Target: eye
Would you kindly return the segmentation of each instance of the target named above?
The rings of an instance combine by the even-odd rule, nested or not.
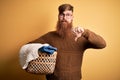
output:
[[[66,16],[71,16],[71,14],[66,14]]]
[[[73,15],[69,13],[65,14],[61,14],[58,16],[62,17],[66,16],[67,17],[71,17]]]
[[[61,17],[62,17],[65,15],[63,14],[58,15]]]

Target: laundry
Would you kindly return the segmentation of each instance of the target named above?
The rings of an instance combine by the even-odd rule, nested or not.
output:
[[[19,53],[20,60],[20,64],[24,70],[25,69],[26,69],[28,65],[28,63],[32,60],[34,60],[39,57],[38,53],[38,49],[44,46],[49,46],[49,44],[44,44],[36,43],[32,43],[30,44],[26,44],[21,47]]]
[[[44,52],[49,54],[53,54],[57,49],[58,48],[53,47],[49,45],[50,46],[41,46],[43,47],[39,48],[39,51],[44,53]]]

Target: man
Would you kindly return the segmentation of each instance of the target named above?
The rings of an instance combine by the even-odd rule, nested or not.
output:
[[[58,11],[59,9],[58,20],[56,30],[57,31],[52,31],[31,42],[32,43],[47,43],[57,48],[57,54],[58,52],[57,58],[55,70],[53,74],[46,75],[47,80],[80,80],[82,76],[81,75],[81,70],[83,54],[85,50],[89,48],[100,49],[104,48],[106,45],[106,43],[102,37],[87,29],[84,29],[80,27],[75,28],[74,29],[72,24],[73,20],[73,6],[69,4],[63,4],[59,6]]]

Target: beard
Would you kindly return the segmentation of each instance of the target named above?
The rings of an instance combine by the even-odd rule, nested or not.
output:
[[[58,29],[56,30],[59,36],[63,38],[70,37],[72,28],[72,23],[73,22],[69,23],[66,21],[58,21],[57,24],[56,28]]]

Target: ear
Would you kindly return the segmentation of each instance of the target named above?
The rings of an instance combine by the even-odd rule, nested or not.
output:
[[[72,16],[72,21],[74,17],[75,16]]]
[[[73,14],[72,16],[72,20],[74,18]]]

